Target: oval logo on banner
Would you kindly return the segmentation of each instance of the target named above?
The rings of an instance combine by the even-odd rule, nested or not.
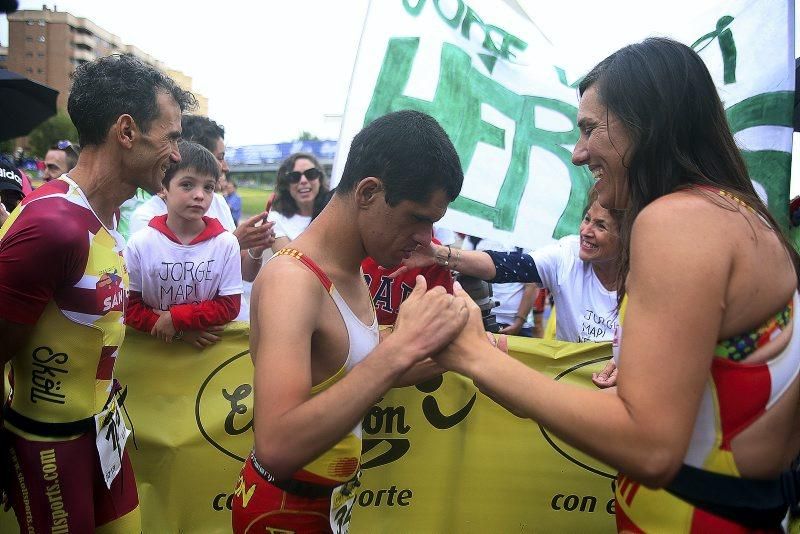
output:
[[[549,433],[542,425],[538,425],[543,436],[550,446],[554,448],[558,453],[571,462],[588,471],[597,475],[612,479],[616,479],[616,473],[611,471],[609,467],[588,455],[568,445]],[[580,363],[562,372],[555,377],[555,380],[560,380],[566,377],[584,367],[607,361],[609,357],[603,357]]]
[[[224,361],[209,374],[200,387],[197,395],[195,409],[196,422],[201,433],[208,442],[221,452],[237,461],[244,462],[253,445],[252,431],[253,411],[253,389],[252,385],[253,367],[248,351],[244,351]]]

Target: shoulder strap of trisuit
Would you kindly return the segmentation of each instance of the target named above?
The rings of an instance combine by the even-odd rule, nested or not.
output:
[[[319,266],[304,253],[292,248],[287,247],[278,251],[275,255],[284,256],[289,256],[298,260],[311,270],[318,278],[327,291],[330,293],[333,287],[333,283]]]

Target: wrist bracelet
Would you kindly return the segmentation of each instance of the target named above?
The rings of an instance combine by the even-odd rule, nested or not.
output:
[[[514,319],[518,319],[524,323],[525,323],[526,319],[519,315],[513,315]]]
[[[448,251],[448,254],[446,258],[440,256],[438,250],[435,250],[434,255],[434,260],[436,264],[442,266],[447,267],[449,264],[450,255],[450,251]],[[441,246],[442,249],[445,246]]]
[[[264,252],[262,249],[260,256],[254,256],[252,252],[252,249],[248,249],[247,254],[248,252],[249,257],[254,260],[260,260],[263,258]]]
[[[457,249],[456,257],[453,263],[452,267],[449,268],[452,270],[456,270],[457,265],[459,264],[462,249]]]

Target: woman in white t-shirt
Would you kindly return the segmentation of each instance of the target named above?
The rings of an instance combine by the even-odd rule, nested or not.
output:
[[[274,230],[276,238],[271,250],[276,252],[298,237],[310,223],[314,212],[315,204],[320,203],[329,189],[328,179],[321,165],[313,155],[308,153],[294,153],[282,162],[277,172],[276,187],[276,195],[268,219],[275,222]]]
[[[418,251],[404,263],[414,267],[435,263],[494,283],[535,282],[550,290],[554,298],[556,314],[556,339],[573,342],[611,342],[618,322],[617,292],[620,252],[619,225],[621,213],[608,211],[596,202],[596,194],[592,190],[589,205],[580,226],[579,235],[567,236],[555,243],[528,254],[522,252],[480,251],[453,250],[449,247],[433,245],[426,251]],[[615,380],[614,367],[610,365],[594,379],[597,386],[607,386]]]
[[[321,210],[323,199],[329,190],[328,178],[316,157],[309,153],[298,152],[291,155],[282,162],[277,171],[275,194],[267,220],[275,223],[273,228],[275,239],[271,248],[273,253],[285,247],[302,233],[310,223],[316,206]],[[255,248],[248,251],[250,258],[262,263],[265,249]],[[252,290],[252,282],[244,281],[244,296],[249,302]],[[249,307],[247,311],[249,320]]]

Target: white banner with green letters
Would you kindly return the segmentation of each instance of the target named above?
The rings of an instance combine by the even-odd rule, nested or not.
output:
[[[516,8],[497,0],[378,0],[370,3],[351,83],[333,175],[335,182],[340,177],[353,136],[365,125],[383,114],[402,109],[415,109],[434,115],[450,136],[460,156],[466,179],[460,197],[452,204],[440,226],[522,247],[536,248],[562,236],[576,232],[592,179],[587,170],[571,165],[571,152],[578,135],[576,119],[578,101],[576,85],[584,73],[570,68],[529,19]],[[658,20],[642,20],[640,39],[652,35],[670,36],[693,47],[709,66],[755,184],[782,225],[787,226],[791,154],[794,77],[794,3],[786,0],[742,0],[701,3],[696,12],[684,13],[683,24],[660,28]],[[594,64],[613,51],[586,44],[586,54],[595,55]]]

